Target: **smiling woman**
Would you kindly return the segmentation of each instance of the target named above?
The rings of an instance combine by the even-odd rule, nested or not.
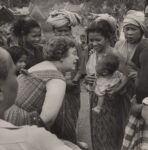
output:
[[[62,138],[66,140],[70,140],[72,142],[77,143],[77,134],[76,129],[77,123],[80,107],[80,80],[82,76],[84,68],[84,59],[81,45],[77,43],[76,46],[76,50],[78,51],[74,52],[74,53],[78,55],[79,59],[77,62],[73,61],[74,65],[75,63],[75,68],[73,71],[69,71],[65,73],[66,83],[67,83],[66,88],[66,92],[61,110],[51,130],[60,138]],[[72,29],[74,26],[79,25],[81,21],[81,17],[76,13],[68,11],[63,9],[61,9],[57,10],[51,11],[47,20],[47,21],[52,27],[54,35],[59,36],[67,36],[70,38],[72,38],[76,41],[73,37],[72,33]],[[67,65],[71,64],[70,60],[67,60]]]
[[[109,22],[109,19],[107,19],[108,15],[107,16],[104,20],[104,18],[99,18],[95,20],[88,26],[87,31],[88,41],[90,45],[91,43],[91,52],[92,52],[89,57],[86,67],[87,72],[86,81],[90,95],[90,117],[92,144],[94,150],[119,150],[121,147],[123,135],[123,123],[122,121],[124,120],[122,112],[122,106],[124,102],[124,99],[127,95],[123,96],[120,90],[113,91],[112,94],[106,93],[104,96],[103,105],[102,103],[101,109],[99,113],[94,112],[92,108],[96,107],[98,100],[101,104],[101,98],[98,98],[98,96],[95,92],[96,82],[96,63],[103,58],[103,56],[114,52],[112,47],[111,46],[112,35],[116,29],[112,27],[112,22]],[[99,65],[101,65],[100,62]]]
[[[5,119],[10,122],[18,126],[27,124],[32,125],[34,124],[39,126],[43,126],[49,130],[51,126],[54,122],[57,116],[62,104],[65,93],[66,85],[65,80],[62,73],[75,69],[75,63],[78,59],[75,47],[74,41],[67,37],[61,37],[54,37],[48,41],[44,49],[44,61],[33,66],[27,71],[27,70],[22,71],[22,74],[18,78],[19,87],[17,96],[15,104],[5,113]]]
[[[43,60],[42,53],[42,47],[40,46],[41,34],[41,29],[38,23],[34,20],[30,18],[26,18],[24,19],[20,19],[15,22],[12,29],[13,36],[11,40],[10,41],[9,45],[10,47],[17,46],[27,55],[27,65],[26,67],[27,69],[36,64],[42,61]],[[13,44],[12,40],[13,42],[14,36],[17,40],[17,45],[13,45]]]

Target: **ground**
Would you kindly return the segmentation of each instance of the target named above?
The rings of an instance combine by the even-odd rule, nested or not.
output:
[[[87,143],[89,147],[88,150],[92,150],[91,140],[90,127],[90,123],[89,108],[90,107],[89,102],[89,96],[84,87],[82,87],[81,94],[81,107],[79,115],[78,126],[78,140],[81,141],[85,142]]]

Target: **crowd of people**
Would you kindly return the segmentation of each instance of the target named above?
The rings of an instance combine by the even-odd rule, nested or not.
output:
[[[148,44],[147,33],[148,35],[147,17],[148,3],[146,3],[144,13],[136,10],[129,10],[126,15],[122,23],[123,32],[125,37],[124,40],[120,40],[119,29],[116,19],[112,16],[108,14],[91,14],[91,20],[84,32],[80,36],[80,42],[75,39],[72,32],[73,27],[81,24],[81,17],[76,13],[62,9],[51,11],[46,21],[52,28],[52,36],[42,42],[42,29],[37,21],[33,18],[28,16],[17,18],[11,25],[8,38],[1,41],[0,56],[0,131],[1,138],[0,141],[0,150],[33,150],[37,149],[48,150],[71,150],[88,149],[87,143],[77,140],[77,125],[81,104],[80,106],[81,82],[85,85],[86,89],[89,94],[90,106],[90,119],[92,144],[93,150],[148,150],[148,92],[148,88],[147,84],[148,78],[148,52],[147,48]]]

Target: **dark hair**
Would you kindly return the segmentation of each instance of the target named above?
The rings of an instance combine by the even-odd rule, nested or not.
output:
[[[20,48],[22,47],[14,46],[10,48],[9,47],[8,51],[10,54],[14,63],[15,65],[21,57],[22,56],[25,54],[23,50]]]
[[[58,28],[54,26],[52,26],[52,29],[54,33],[56,29],[60,28],[62,27],[58,27]],[[65,26],[71,31],[72,30],[71,26]]]
[[[8,76],[8,70],[9,72],[8,67],[9,63],[8,65],[8,61],[4,56],[3,58],[3,54],[5,50],[2,48],[0,48],[0,79],[2,80],[6,80]],[[10,55],[9,58],[10,60]]]
[[[75,47],[75,43],[73,39],[69,37],[65,36],[53,36],[46,44],[43,49],[43,54],[45,59],[48,60],[53,61],[57,61],[67,56],[67,51],[68,53],[69,48],[74,47]]]
[[[148,0],[145,0],[144,7],[144,13],[145,11],[145,10],[148,5]]]
[[[111,53],[107,53],[109,54],[105,54],[102,58],[103,60],[103,65],[104,69],[108,70],[110,74],[112,74],[118,69],[119,65],[119,60],[117,56]],[[97,67],[96,70],[97,72]]]
[[[95,32],[99,33],[103,36],[108,39],[110,39],[112,33],[113,35],[114,32],[111,26],[107,21],[103,20],[98,22],[94,21],[91,23],[90,24],[86,30],[87,34],[88,38],[89,37],[89,33],[91,32]]]
[[[12,27],[13,31],[13,34],[17,37],[21,37],[28,34],[29,32],[30,34],[31,29],[35,28],[37,28],[35,27],[40,28],[40,26],[37,22],[37,21],[31,18],[20,18],[22,19],[18,19],[13,25],[13,29]]]

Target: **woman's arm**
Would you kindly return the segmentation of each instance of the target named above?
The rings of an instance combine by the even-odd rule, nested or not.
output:
[[[123,75],[123,77],[119,86],[116,90],[115,92],[121,92],[122,89],[123,91],[123,89],[126,85],[128,80],[127,76]]]
[[[110,91],[110,94],[114,94],[118,93],[122,94],[125,93],[124,87],[125,87],[128,80],[128,78],[124,75],[123,75],[120,85],[114,88]]]
[[[62,80],[58,79],[54,79],[47,82],[46,86],[46,90],[47,90],[44,103],[42,107],[42,110],[40,116],[44,123],[48,123],[49,127],[53,123],[57,116],[63,101],[65,93],[66,85],[66,83]]]

